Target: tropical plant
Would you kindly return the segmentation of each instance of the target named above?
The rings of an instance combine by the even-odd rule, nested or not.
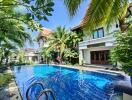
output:
[[[131,12],[129,8],[129,0],[91,0],[87,10],[86,9],[86,13],[81,23],[81,24],[87,32],[89,34],[95,29],[100,26],[104,25],[109,29],[113,23],[117,23],[119,20],[119,26],[121,30],[122,32],[123,30],[123,32],[127,30],[127,29],[130,25],[128,22],[126,25],[125,20],[126,15],[127,13],[127,18],[131,13]],[[64,0],[64,2],[69,12],[69,15],[72,16],[76,14],[77,10],[78,9],[80,5],[84,0]],[[130,6],[131,8],[131,3]],[[127,12],[128,10],[128,14]]]
[[[119,62],[121,65],[123,70],[130,75],[132,75],[132,59],[131,61],[132,57],[132,29],[131,29],[127,31],[127,33],[120,34],[122,33],[121,31],[117,31],[115,35],[116,39],[116,46],[111,52],[111,60],[114,62]]]
[[[69,33],[68,35],[69,32],[63,27],[57,27],[55,31],[54,31],[49,39],[49,44],[48,51],[54,49],[56,49],[56,51],[60,52],[60,57],[61,57],[64,51],[67,46],[66,44],[68,40],[70,37]]]
[[[78,51],[78,44],[82,39],[83,35],[84,37],[83,33],[78,32],[80,33],[77,34],[76,32],[71,32],[69,33],[70,37],[67,42],[67,48],[64,52],[64,56],[63,59],[67,61],[66,62],[73,64],[78,63],[79,52]]]
[[[19,60],[19,64],[20,62],[21,64],[26,62],[25,55],[25,51],[23,50],[19,50],[17,53],[18,57],[17,55],[17,59]]]
[[[80,42],[82,37],[84,36],[82,35],[81,37],[79,33],[78,34],[75,32],[69,32],[69,39],[67,41],[67,48],[71,48],[74,49],[78,47],[78,42]]]
[[[79,56],[79,52],[74,50],[67,49],[66,51],[65,49],[64,56],[64,60],[65,58],[67,62],[68,61],[70,63],[74,63],[76,62],[72,62],[73,57],[74,58],[78,58]]]
[[[51,58],[52,60],[51,55],[51,51],[47,51],[48,47],[44,47],[40,48],[39,52],[44,59],[47,64]]]
[[[7,73],[1,74],[0,72],[0,88],[4,86],[7,86],[11,81],[13,77],[11,74]]]
[[[57,27],[55,31],[50,35],[52,36],[47,39],[47,44],[48,42],[49,46],[50,47],[46,48],[43,47],[41,51],[44,51],[42,52],[46,57],[49,52],[50,56],[55,56],[53,57],[50,58],[52,58],[56,57],[56,60],[58,56],[61,57],[61,61],[62,59],[65,60],[68,58],[69,60],[69,57],[72,61],[73,58],[77,58],[78,56],[77,57],[78,53],[78,43],[83,35],[82,34],[81,32],[81,36],[82,35],[81,37],[80,38],[80,34],[78,34],[77,33],[66,30],[65,27]]]
[[[1,10],[0,12],[3,13],[4,13],[2,17],[1,16],[0,20],[5,19],[14,19],[22,22],[28,25],[30,29],[32,27],[33,29],[37,29],[39,27],[34,27],[35,23],[34,20],[40,20],[44,19],[44,20],[48,21],[47,16],[51,16],[52,15],[51,13],[53,10],[54,2],[53,4],[52,0],[34,0],[36,1],[32,0],[1,0],[0,3],[0,10]],[[15,13],[14,15],[14,12],[12,12],[12,9],[17,9],[17,11],[23,10],[22,11],[24,12],[20,12],[24,14],[25,15],[21,17],[17,17]],[[17,13],[18,15],[21,13]],[[10,13],[11,11],[12,13]],[[24,20],[23,18],[24,16]]]
[[[10,53],[16,49],[23,47],[26,41],[29,41],[29,43],[32,43],[32,41],[31,37],[29,33],[24,30],[26,30],[26,26],[30,27],[29,26],[29,24],[26,24],[25,21],[27,21],[26,15],[18,12],[15,9],[16,5],[12,5],[15,1],[16,0],[12,0],[10,3],[9,0],[3,0],[1,1],[0,2],[1,6],[0,7],[1,11],[0,9],[0,21],[1,19],[0,24],[0,43],[1,53],[2,51],[0,58],[1,58],[0,62],[2,65],[3,60],[5,60],[6,58],[5,64],[9,63],[8,62],[9,57]],[[27,22],[31,22],[33,21],[29,21]]]
[[[29,41],[29,43],[32,43],[32,40],[30,34],[27,32],[25,32],[25,29],[23,25],[22,27],[22,23],[17,22],[19,21],[13,20],[3,19],[0,23],[0,35],[1,33],[0,38],[0,47],[2,52],[1,59],[1,64],[5,58],[6,60],[6,65],[8,62],[8,57],[11,51],[18,48],[23,47],[26,41]]]

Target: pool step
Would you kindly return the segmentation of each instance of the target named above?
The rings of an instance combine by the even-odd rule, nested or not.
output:
[[[26,98],[27,100],[31,100],[29,96],[29,93],[30,89],[37,85],[41,86],[42,90],[39,92],[38,97],[37,95],[35,100],[39,100],[39,98],[42,98],[40,97],[44,95],[46,99],[46,100],[50,100],[47,98],[51,98],[49,97],[51,94],[52,100],[56,100],[56,98],[52,90],[50,89],[44,89],[44,87],[42,83],[38,82],[37,82],[35,83],[34,83],[28,87],[27,91],[26,92]],[[30,93],[30,95],[31,95],[31,94]],[[49,94],[50,94],[50,95],[49,96]]]
[[[48,97],[49,99],[48,94],[49,93],[50,93],[52,97],[53,100],[56,100],[56,98],[52,90],[50,89],[45,89],[41,91],[39,95],[36,99],[36,100],[40,100],[39,99],[44,93],[46,97],[46,100],[49,100]]]
[[[36,79],[36,77],[32,76],[34,77],[32,77],[25,82],[29,84],[33,83]]]

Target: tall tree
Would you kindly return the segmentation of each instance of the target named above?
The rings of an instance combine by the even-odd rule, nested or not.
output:
[[[22,9],[22,8],[24,9],[23,13],[25,13],[26,18],[27,16],[27,21],[30,20],[30,21],[34,19],[35,20],[41,20],[43,19],[48,21],[47,16],[51,16],[52,14],[54,3],[53,4],[52,0],[1,0],[0,3],[0,10],[6,13],[8,13],[10,11],[11,7],[12,9],[17,7],[17,9]],[[7,16],[1,19],[12,19],[23,20],[16,17],[12,14],[9,15],[11,16]]]
[[[119,25],[122,32],[123,30],[123,32],[127,30],[127,27],[131,26],[128,23],[126,26],[125,22],[125,18],[128,10],[129,11],[131,15],[131,12],[129,8],[129,0],[91,0],[89,5],[88,6],[88,10],[87,8],[86,13],[81,23],[81,26],[82,24],[84,28],[87,32],[88,33],[101,26],[104,25],[109,29],[113,23],[115,23],[119,21]],[[72,16],[76,14],[77,10],[78,9],[80,5],[84,0],[64,0],[64,2],[69,12],[69,15]]]
[[[3,59],[6,59],[6,65],[8,62],[8,58],[11,51],[11,50],[23,47],[26,41],[29,41],[29,43],[32,43],[32,39],[31,38],[30,33],[29,33],[25,31],[26,29],[21,21],[20,21],[16,19],[12,19],[8,18],[10,19],[2,19],[0,22],[0,47],[2,52],[1,55],[1,64],[3,61]],[[17,17],[23,17],[23,14],[19,14],[19,15],[16,13],[15,12],[13,9],[10,9],[10,13],[9,11],[8,14],[5,15],[9,15],[13,12],[14,12],[14,16]],[[4,15],[3,16],[4,12],[0,11],[0,17],[1,19]]]
[[[68,40],[70,37],[71,36],[67,33],[69,33],[68,30],[67,30],[63,27],[57,27],[55,31],[54,31],[49,39],[49,45],[48,50],[55,49],[59,51],[60,52],[60,56],[62,56],[62,54],[67,46],[66,44]]]
[[[22,26],[15,22],[10,23],[12,24],[10,28],[9,29],[8,31],[8,27],[5,27],[0,30],[1,35],[0,36],[0,49],[2,50],[1,61],[2,64],[3,59],[6,59],[6,65],[8,62],[8,58],[11,51],[19,48],[23,47],[26,41],[30,41],[28,42],[32,43],[32,40],[30,34],[24,31],[24,28]]]

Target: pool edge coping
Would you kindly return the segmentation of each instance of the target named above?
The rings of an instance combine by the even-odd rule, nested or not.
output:
[[[10,83],[13,84],[16,89],[17,89],[17,93],[19,97],[19,99],[17,100],[23,100],[22,95],[21,95],[19,87],[16,81],[14,73],[11,67],[10,65],[9,70],[14,77],[13,78],[13,82]],[[9,85],[9,92],[11,93],[10,89],[11,87],[9,83]],[[13,91],[12,90],[12,92],[13,92]],[[12,100],[12,99],[11,98],[11,100]]]

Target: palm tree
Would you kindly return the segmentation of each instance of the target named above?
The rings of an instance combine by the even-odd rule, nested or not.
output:
[[[4,58],[6,61],[5,60],[5,65],[7,65],[8,64],[9,56],[13,50],[18,49],[12,44],[6,43],[1,45],[1,49],[3,53],[3,54],[1,58],[1,64]]]
[[[130,25],[130,24],[125,25],[125,18],[127,13],[128,15],[127,11],[129,11],[131,15],[131,12],[129,8],[129,0],[91,0],[89,5],[86,11],[86,13],[81,23],[81,24],[87,32],[88,33],[92,31],[98,27],[102,26],[100,25],[105,25],[107,28],[108,30],[114,22],[115,23],[119,22],[119,26],[122,32],[126,31],[127,29]],[[76,14],[77,10],[78,9],[80,5],[84,0],[64,0],[64,2],[69,12],[70,17],[71,16],[74,16]]]
[[[66,44],[68,40],[70,37],[69,33],[68,35],[69,32],[63,27],[57,27],[55,31],[54,31],[49,39],[49,46],[47,51],[54,49],[58,51],[59,53],[60,51],[60,56],[62,59],[62,55],[64,51],[67,46],[67,44]]]
[[[83,35],[84,36],[82,33],[78,33],[78,34],[75,32],[69,32],[69,36],[70,35],[68,40],[67,41],[67,47],[71,49],[76,49],[78,47],[78,43],[82,40]]]

